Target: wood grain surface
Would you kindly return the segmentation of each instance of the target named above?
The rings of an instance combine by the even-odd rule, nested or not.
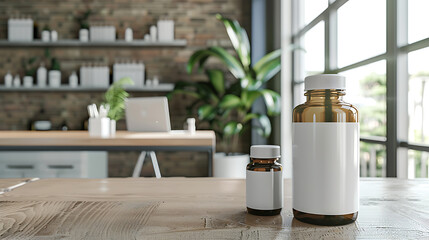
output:
[[[285,180],[285,206],[281,215],[270,217],[253,216],[245,212],[245,180],[201,178],[163,178],[162,179],[49,179],[36,181],[0,195],[0,238],[5,239],[357,239],[429,239],[429,180],[371,179],[360,180],[361,198],[358,220],[352,224],[336,227],[324,227],[302,223],[294,219],[291,210],[291,180]]]
[[[215,135],[213,131],[196,131],[195,134],[190,134],[186,132],[180,132],[180,131],[148,133],[121,131],[117,131],[116,136],[107,138],[89,137],[88,131],[0,131],[0,146],[215,146]]]

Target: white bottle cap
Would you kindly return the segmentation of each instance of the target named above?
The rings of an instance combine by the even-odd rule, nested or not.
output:
[[[250,149],[250,157],[253,158],[263,159],[278,158],[280,157],[280,146],[276,145],[252,145]]]
[[[337,74],[318,74],[320,75],[307,76],[305,79],[305,91],[319,89],[345,89],[345,77]]]

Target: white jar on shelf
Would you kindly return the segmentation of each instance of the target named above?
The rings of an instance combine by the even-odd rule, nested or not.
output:
[[[87,29],[80,29],[79,32],[79,40],[82,42],[88,42],[89,40],[89,30]]]
[[[61,85],[61,71],[57,70],[50,70],[49,73],[49,86],[52,87],[59,88]]]
[[[23,81],[23,86],[27,88],[29,88],[33,87],[33,77],[31,76],[24,76]]]

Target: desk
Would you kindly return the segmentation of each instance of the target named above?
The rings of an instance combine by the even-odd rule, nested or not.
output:
[[[122,131],[118,131],[115,137],[105,138],[99,138],[89,137],[88,131],[0,131],[0,151],[68,151],[72,150],[87,151],[200,151],[207,152],[209,161],[208,175],[211,176],[212,172],[212,166],[213,154],[215,150],[215,133],[212,131],[198,131],[194,134],[190,134],[182,131],[174,131],[166,133],[146,133]]]
[[[264,217],[250,215],[245,212],[245,180],[239,180],[204,178],[164,178],[160,179],[142,178],[127,178],[121,179],[49,179],[30,182],[11,191],[0,194],[0,238],[41,239],[227,239],[362,239],[429,239],[429,180],[367,179],[362,179],[360,183],[361,195],[359,215],[357,222],[345,226],[331,227],[317,226],[303,223],[294,219],[291,210],[291,180],[285,180],[285,206],[280,216]]]

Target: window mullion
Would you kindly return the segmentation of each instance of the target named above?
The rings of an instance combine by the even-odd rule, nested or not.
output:
[[[397,31],[396,68],[397,80],[396,85],[397,89],[396,92],[397,110],[396,114],[397,120],[397,125],[396,129],[397,135],[397,142],[408,141],[408,120],[409,122],[408,110],[408,53],[400,50],[399,46],[405,46],[408,42],[408,0],[397,0],[397,19],[396,23]],[[408,149],[404,148],[397,148],[396,158],[397,156],[397,178],[408,178]]]
[[[325,19],[325,73],[329,73],[333,72],[333,70],[337,69],[337,58],[338,54],[337,53],[338,49],[337,40],[338,38],[337,9],[332,7],[328,13],[328,15]]]

